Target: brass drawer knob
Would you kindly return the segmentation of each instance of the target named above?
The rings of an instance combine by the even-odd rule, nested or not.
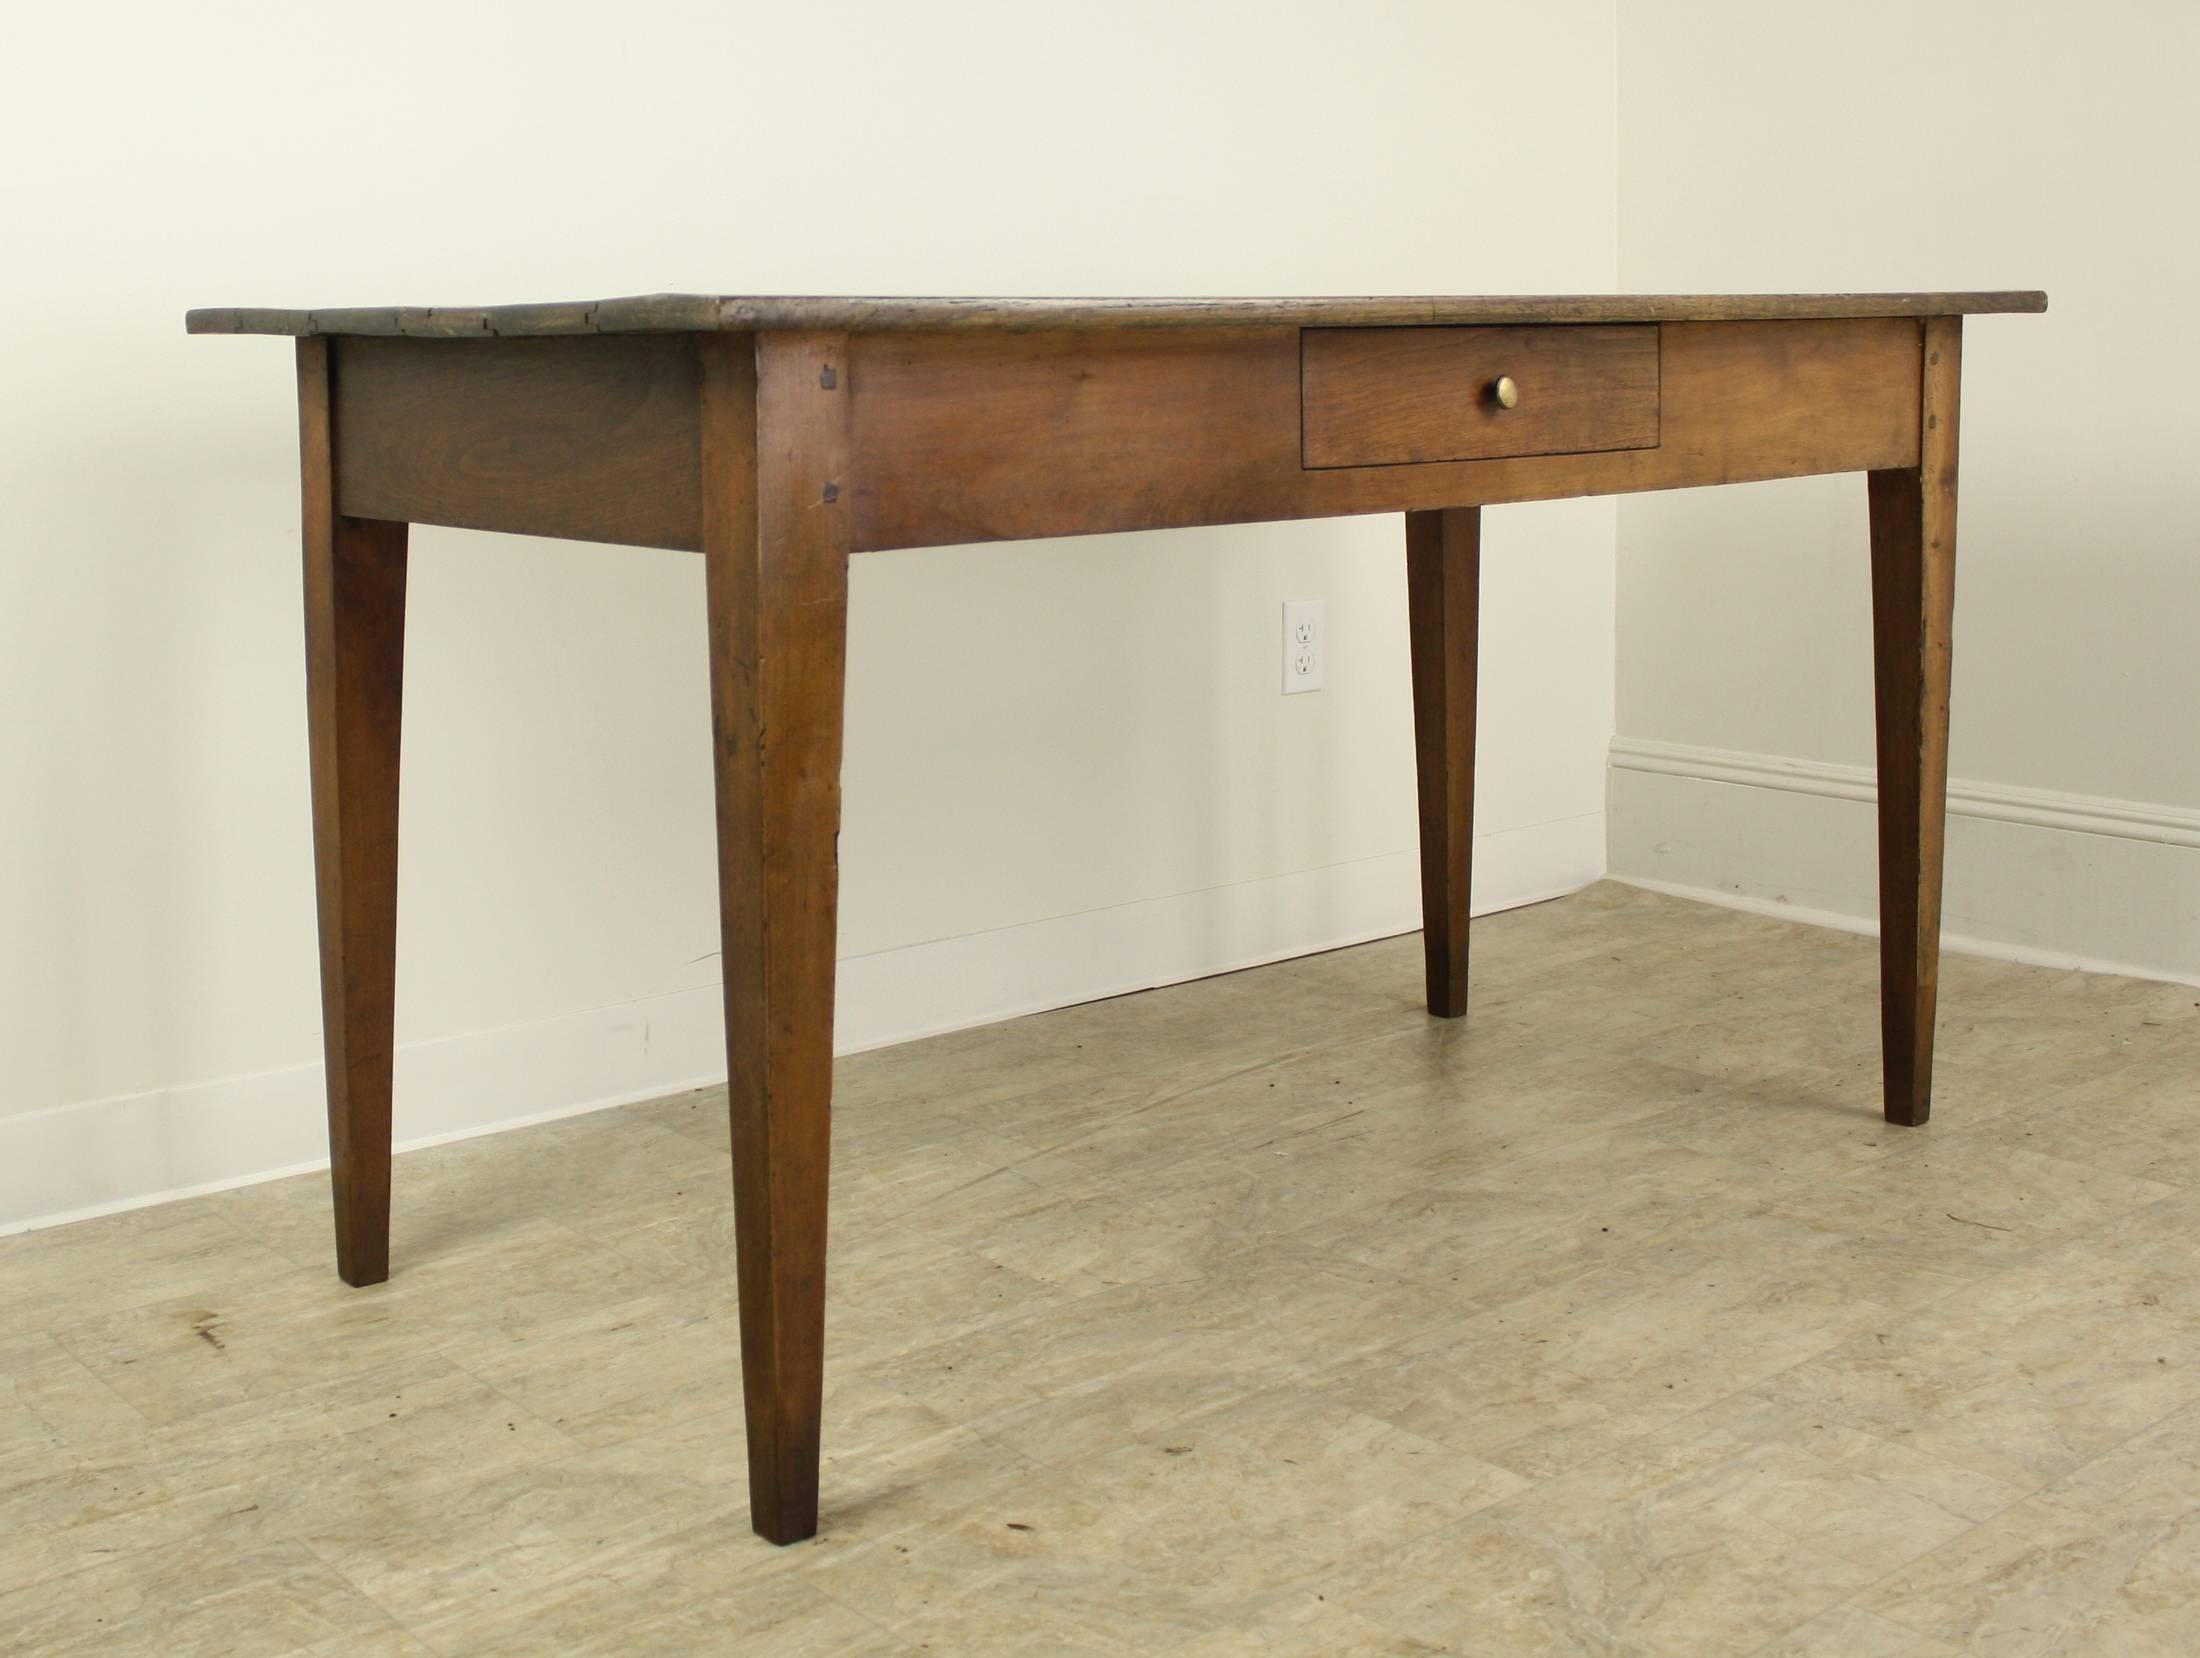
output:
[[[1518,385],[1512,377],[1500,375],[1492,385],[1492,393],[1497,404],[1503,409],[1511,409],[1517,406],[1520,395]]]

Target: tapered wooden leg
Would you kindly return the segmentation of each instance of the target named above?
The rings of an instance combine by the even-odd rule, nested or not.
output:
[[[1925,323],[1920,467],[1874,472],[1869,476],[1876,680],[1883,1051],[1886,1120],[1897,1125],[1922,1125],[1930,1110],[1943,870],[1956,535],[1960,318],[1932,318]]]
[[[849,517],[847,357],[841,336],[774,333],[703,341],[705,540],[740,1308],[752,1521],[760,1535],[782,1545],[814,1535],[817,1518]]]
[[[1460,1018],[1467,1012],[1478,642],[1479,508],[1406,513],[1410,645],[1416,741],[1427,1002],[1431,1015]]]
[[[360,1287],[388,1277],[399,766],[407,548],[406,524],[338,517],[334,505],[329,341],[308,337],[298,342],[302,467],[304,578],[310,762],[318,907],[326,1089],[338,1266],[343,1281]]]

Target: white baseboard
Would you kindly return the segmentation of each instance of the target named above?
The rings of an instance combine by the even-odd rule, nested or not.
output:
[[[2185,808],[1957,780],[1951,781],[1943,911],[1944,945],[1955,951],[2041,964],[2200,984],[2200,813]],[[1755,911],[1875,933],[1877,929],[1876,785],[1871,769],[1624,737],[1612,743],[1608,809],[1611,875],[1647,887]]]
[[[841,960],[835,1049],[850,1052],[1410,931],[1420,925],[1417,857],[1406,852],[1137,902]],[[0,1118],[0,1234],[326,1167],[320,1067],[317,1063]],[[396,1138],[401,1151],[586,1112],[724,1080],[720,989],[712,985],[488,1031],[400,1045],[396,1058]],[[1605,818],[1592,815],[1477,837],[1476,912],[1516,907],[1578,889],[1604,873]]]

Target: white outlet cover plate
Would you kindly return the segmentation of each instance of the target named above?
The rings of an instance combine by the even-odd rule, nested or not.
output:
[[[1326,657],[1326,629],[1323,600],[1285,601],[1282,622],[1282,690],[1286,695],[1323,690]]]

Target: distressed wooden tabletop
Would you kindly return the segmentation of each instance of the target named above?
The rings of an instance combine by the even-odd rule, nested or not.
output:
[[[652,295],[598,300],[476,307],[202,308],[186,313],[190,333],[283,335],[367,335],[451,338],[810,329],[837,331],[1229,326],[1367,326],[1783,320],[2044,312],[2047,296],[2038,290],[1856,294],[1484,296],[1385,296],[1310,298],[1016,298]]]

